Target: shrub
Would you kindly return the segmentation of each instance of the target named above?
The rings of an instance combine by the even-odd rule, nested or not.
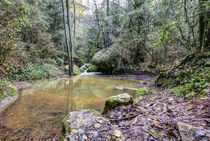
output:
[[[89,72],[93,72],[97,71],[97,67],[94,65],[90,64],[87,71]]]
[[[32,63],[28,63],[25,68],[21,66],[11,66],[11,69],[9,77],[10,79],[21,80],[35,80],[39,79],[48,78],[56,76],[60,74],[59,70],[53,65],[51,64],[46,64]]]
[[[49,58],[48,57],[47,62],[48,64],[57,65],[57,61],[53,59]]]
[[[59,66],[63,66],[64,62],[61,58],[57,58],[56,61]]]

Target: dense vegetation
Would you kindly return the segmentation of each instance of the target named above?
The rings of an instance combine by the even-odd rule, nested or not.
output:
[[[98,1],[94,0],[85,2],[78,0],[63,1],[57,0],[1,0],[0,5],[0,72],[1,84],[4,84],[3,79],[12,80],[32,80],[53,77],[59,75],[62,69],[73,71],[73,65],[76,68],[75,73],[77,74],[81,72],[78,68],[86,62],[92,63],[90,66],[89,71],[99,70],[109,74],[138,74],[144,71],[155,73],[159,72],[163,73],[162,69],[169,69],[184,57],[193,54],[195,59],[197,55],[201,55],[209,51],[209,41],[210,37],[209,20],[210,15],[209,6],[209,0],[168,0],[164,1],[160,0],[108,0]],[[193,81],[189,83],[190,90],[196,88],[197,86],[206,88],[209,80],[207,74],[209,70],[209,63],[198,70],[193,70],[187,67],[184,71],[187,78],[182,80],[176,80],[180,78],[170,77],[167,75],[168,79],[175,79],[171,85],[176,85],[184,84],[191,79],[187,72],[193,72]],[[209,62],[208,57],[205,57],[196,59]],[[65,26],[69,31],[64,30]],[[194,60],[192,67],[196,63]],[[157,84],[163,86],[162,83]],[[186,93],[185,91],[180,93]]]

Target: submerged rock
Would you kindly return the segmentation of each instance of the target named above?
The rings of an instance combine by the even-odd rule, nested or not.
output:
[[[95,128],[99,128],[100,124],[98,123],[99,119],[101,122],[101,120],[105,121],[107,119],[104,119],[100,113],[94,110],[89,110],[89,109],[87,110],[80,110],[69,113],[70,114],[66,116],[62,122],[62,139],[60,139],[65,141],[70,140],[72,140],[70,141],[77,140],[85,140],[87,137],[85,133],[85,129],[92,126],[93,127],[98,126]]]
[[[124,104],[133,103],[133,97],[130,95],[126,93],[122,94],[119,95],[115,96],[114,96],[107,98],[106,103],[105,101],[105,106],[102,112],[103,116],[104,115],[108,112],[116,107]]]
[[[13,83],[14,87],[15,85],[18,91],[19,91],[27,89],[31,87],[31,83],[27,82],[17,82]]]
[[[197,141],[199,140],[206,141],[210,140],[210,130],[203,129],[202,127],[196,127],[182,122],[178,122],[177,124],[181,137],[183,141],[192,141],[196,140]]]
[[[138,89],[137,88],[127,87],[121,86],[119,86],[114,89],[117,90],[123,91],[126,90],[124,91],[128,90],[135,91],[135,93]]]

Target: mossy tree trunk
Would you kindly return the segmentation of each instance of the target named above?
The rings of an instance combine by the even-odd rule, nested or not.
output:
[[[69,68],[72,74],[73,70],[73,44],[72,40],[71,27],[71,20],[70,13],[69,0],[66,0],[66,4],[67,14],[67,22],[69,33],[69,45],[71,49],[71,52],[70,51],[69,49],[69,55],[71,53],[70,58],[70,66],[72,67]]]
[[[64,33],[65,39],[65,45],[67,49],[68,56],[69,70],[69,74],[71,77],[71,68],[70,70],[71,66],[70,51],[68,41],[67,35],[66,24],[65,9],[64,4],[64,0],[61,0],[62,4],[63,18]]]
[[[199,51],[202,53],[206,50],[210,48],[210,27],[209,29],[210,23],[210,11],[208,7],[209,7],[208,4],[208,0],[199,0],[200,15],[199,18],[199,40],[200,42]]]

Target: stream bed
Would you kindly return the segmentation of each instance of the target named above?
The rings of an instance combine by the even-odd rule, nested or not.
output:
[[[119,94],[124,92],[114,89],[119,86],[137,88],[141,87],[141,83],[139,83],[139,80],[131,79],[133,80],[118,79],[102,76],[77,76],[72,78],[62,78],[55,80],[41,80],[33,82],[33,87],[22,92],[18,100],[13,103],[10,107],[0,114],[0,140],[7,141],[19,140],[20,141],[31,141],[35,140],[38,141],[55,140],[59,140],[60,134],[61,134],[62,120],[69,112],[79,109],[94,109],[98,111],[101,111],[104,105],[105,99],[108,97]]]

